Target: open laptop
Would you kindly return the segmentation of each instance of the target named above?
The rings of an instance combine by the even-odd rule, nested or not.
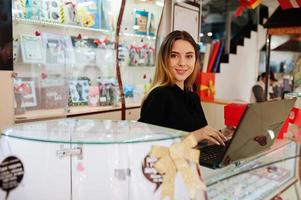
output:
[[[234,132],[232,138],[227,141],[225,146],[219,145],[199,145],[198,148],[201,152],[199,161],[200,165],[211,168],[219,168],[248,157],[252,156],[269,149],[273,144],[282,126],[289,114],[291,109],[294,105],[296,98],[292,99],[289,99],[251,104],[248,105],[242,117],[238,126]]]

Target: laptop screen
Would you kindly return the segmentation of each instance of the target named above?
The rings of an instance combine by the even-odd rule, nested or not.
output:
[[[222,165],[226,165],[232,162],[236,161],[255,155],[268,149],[271,147],[290,112],[291,109],[294,105],[296,98],[292,99],[288,99],[276,101],[271,101],[253,104],[249,104],[237,128],[234,133],[229,146],[225,153],[223,158]]]

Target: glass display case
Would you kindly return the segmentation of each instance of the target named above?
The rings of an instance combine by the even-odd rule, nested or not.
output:
[[[149,88],[155,69],[155,62],[157,50],[156,51],[157,34],[162,14],[164,4],[164,0],[127,0],[125,3],[123,18],[121,24],[119,46],[119,57],[121,76],[123,83],[124,94],[125,96],[126,107],[139,106],[144,95]]]
[[[119,93],[116,75],[116,50],[115,40],[117,21],[121,5],[121,0],[40,0],[12,0],[13,30],[13,53],[15,78],[14,79],[14,109],[16,122],[29,121],[40,119],[71,116],[75,114],[94,113],[104,110],[120,109],[119,98]]]
[[[153,145],[169,147],[174,143],[178,143],[185,132],[170,129],[133,121],[110,121],[63,119],[29,123],[27,125],[19,124],[5,130],[1,133],[0,148],[1,152],[0,157],[0,188],[0,199],[19,200],[54,199],[58,200],[77,199],[92,199],[137,200],[144,199],[148,200],[160,199],[162,177],[153,168],[155,160],[148,156]],[[215,170],[201,167],[200,172],[207,186],[207,194],[202,191],[198,191],[197,199],[224,199],[270,199],[299,181],[297,175],[298,166],[299,146],[291,141],[276,141],[274,146],[268,151],[227,167]],[[174,197],[178,200],[189,199],[186,188],[177,172],[174,188]],[[299,199],[294,192],[295,198],[289,199]]]

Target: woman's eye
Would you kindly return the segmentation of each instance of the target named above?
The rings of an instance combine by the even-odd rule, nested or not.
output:
[[[190,59],[194,58],[193,57],[193,55],[187,55],[186,57]]]
[[[175,54],[171,54],[170,57],[173,58],[177,58],[177,55]]]

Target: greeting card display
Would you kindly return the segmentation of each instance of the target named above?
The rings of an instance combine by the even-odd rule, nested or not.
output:
[[[15,110],[16,114],[23,114],[19,112],[22,110],[22,108],[37,107],[38,105],[37,100],[36,85],[35,81],[30,79],[31,78],[17,78],[19,79],[14,79],[14,85],[15,105]]]
[[[44,63],[44,59],[42,51],[42,42],[40,37],[29,35],[20,35],[21,44],[21,48],[22,58],[24,63]]]
[[[62,75],[58,74],[42,74],[41,89],[41,107],[45,109],[48,109],[63,108],[66,106],[68,99],[68,88],[65,84],[64,78]]]
[[[69,83],[69,95],[70,93],[69,100],[69,105],[86,105],[88,104],[89,86],[89,80],[70,80]]]
[[[68,36],[61,35],[49,33],[42,33],[43,44],[45,51],[46,64],[69,64],[74,63],[73,47],[72,44],[70,37]]]

